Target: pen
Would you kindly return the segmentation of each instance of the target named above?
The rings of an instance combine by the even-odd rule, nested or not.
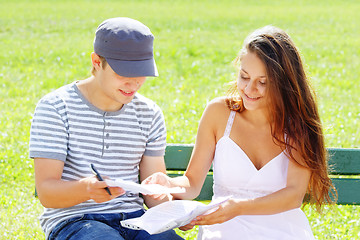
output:
[[[93,172],[96,176],[99,181],[103,181],[103,179],[100,174],[96,169],[92,163],[90,166]],[[105,189],[109,195],[112,195],[108,187],[105,187]]]

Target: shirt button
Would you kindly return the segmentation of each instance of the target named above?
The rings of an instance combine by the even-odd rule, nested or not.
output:
[[[107,126],[111,126],[111,123],[109,122],[107,122]]]
[[[107,133],[106,135],[107,139],[109,137],[109,133]]]
[[[107,150],[109,148],[109,144],[107,144],[106,146]]]

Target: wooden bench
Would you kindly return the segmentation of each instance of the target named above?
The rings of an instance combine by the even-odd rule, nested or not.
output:
[[[330,168],[329,173],[334,185],[338,193],[338,197],[337,204],[360,204],[360,149],[332,148],[328,148],[330,158],[329,163]],[[168,175],[172,177],[182,175],[186,169],[194,146],[190,144],[168,144],[165,155],[165,161]],[[212,168],[208,174],[200,194],[195,200],[211,200],[213,193],[212,187],[213,181]]]

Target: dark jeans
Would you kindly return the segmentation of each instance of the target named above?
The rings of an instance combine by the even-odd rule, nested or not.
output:
[[[134,230],[122,227],[120,221],[131,218],[139,217],[144,214],[144,210],[140,210],[135,212],[114,214],[87,214],[69,219],[57,225],[50,234],[48,239],[53,240],[57,239],[62,240],[68,239],[79,240],[93,240],[97,239],[102,240],[142,240],[144,239],[159,240],[184,239],[177,235],[174,230],[171,230],[158,234],[151,235],[143,230]]]

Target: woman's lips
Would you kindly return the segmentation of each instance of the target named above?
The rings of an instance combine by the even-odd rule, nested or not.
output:
[[[259,99],[261,97],[251,97],[245,94],[244,94],[247,99],[251,101],[255,101]]]

